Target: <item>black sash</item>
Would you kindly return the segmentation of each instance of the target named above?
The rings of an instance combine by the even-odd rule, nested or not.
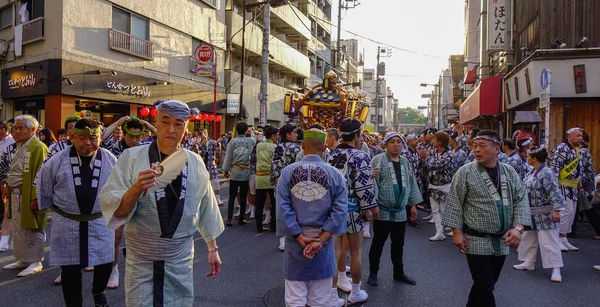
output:
[[[74,146],[70,148],[69,156],[73,178],[77,202],[81,215],[86,216],[92,213],[97,196],[102,163],[102,153],[97,151],[95,158],[91,164],[82,163],[78,154]],[[80,265],[87,266],[89,258],[88,255],[88,221],[79,221]]]

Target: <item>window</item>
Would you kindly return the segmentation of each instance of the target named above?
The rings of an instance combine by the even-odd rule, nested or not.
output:
[[[216,0],[201,0],[201,1],[210,5],[211,6],[216,8]]]
[[[384,102],[383,98],[379,98],[378,107],[379,108],[383,108],[383,102]]]
[[[44,0],[31,0],[26,3],[27,10],[30,14],[28,15],[30,16],[29,20],[33,20],[40,17],[44,17]]]
[[[123,10],[115,7],[113,7],[112,20],[112,29],[120,31],[126,33],[138,38],[149,40],[149,24],[148,19],[142,17]]]
[[[0,29],[8,27],[12,25],[13,24],[12,5],[10,5],[0,9]]]

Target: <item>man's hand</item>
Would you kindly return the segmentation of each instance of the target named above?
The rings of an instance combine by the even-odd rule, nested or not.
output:
[[[514,228],[510,230],[502,237],[505,239],[504,244],[506,246],[517,248],[519,246],[521,239],[521,235],[520,231]]]
[[[380,211],[378,206],[377,206],[375,207],[374,207],[370,209],[369,209],[372,215],[373,219],[379,219]]]
[[[156,182],[156,170],[154,169],[148,169],[143,171],[139,172],[138,178],[134,184],[133,184],[132,188],[138,193],[146,192],[146,191],[154,186]]]
[[[130,116],[125,116],[121,117],[118,121],[120,122],[119,125],[119,126],[123,124],[131,119]]]
[[[557,223],[560,222],[560,211],[556,210],[555,209],[552,213],[552,214],[551,218],[553,223]]]
[[[3,202],[4,204],[8,204],[10,200],[9,197],[8,187],[5,185],[3,185],[2,188],[2,196]]]
[[[461,253],[465,253],[468,249],[468,242],[467,238],[463,235],[461,231],[456,229],[453,229],[453,244],[458,247]]]
[[[421,161],[425,161],[428,157],[429,156],[427,151],[426,151],[422,149],[420,150],[419,151],[419,156],[421,160]]]
[[[373,219],[373,215],[371,211],[369,210],[363,210],[361,211],[364,217],[365,221],[365,222],[369,222]]]
[[[307,247],[310,244],[314,242],[319,242],[321,241],[317,238],[312,238],[305,236],[302,234],[300,234],[300,235],[296,240],[299,242],[303,249]]]
[[[409,220],[412,222],[414,222],[417,218],[418,212],[417,214],[417,209],[416,204],[415,206],[411,206],[411,215]]]
[[[36,212],[39,211],[38,208],[38,203],[37,199],[32,199],[34,200],[31,200],[30,204],[30,208],[32,212]]]
[[[323,247],[323,243],[319,240],[318,241],[310,243],[304,248],[303,255],[307,258],[312,259],[315,255],[321,251]]]
[[[229,179],[230,178],[230,174],[229,171],[225,171],[224,173],[224,177],[225,179]]]
[[[372,169],[372,177],[375,178],[379,175],[380,169],[379,167],[375,167],[373,168]]]
[[[210,268],[210,272],[207,272],[206,275],[207,277],[211,277],[214,279],[216,279],[220,273],[221,265],[222,263],[220,259],[219,255],[217,251],[213,251],[215,252],[209,252],[208,255],[208,261]]]

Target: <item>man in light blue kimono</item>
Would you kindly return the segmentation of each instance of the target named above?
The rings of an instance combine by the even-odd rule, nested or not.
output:
[[[318,129],[310,129],[303,134],[305,138],[302,145],[305,155],[302,161],[291,164],[283,169],[277,185],[277,235],[285,237],[284,265],[285,283],[285,306],[316,306],[330,307],[332,277],[336,272],[336,265],[332,235],[339,235],[345,233],[348,202],[348,196],[341,173],[321,159],[325,146],[326,134]],[[346,302],[342,300],[335,306],[341,306]]]
[[[403,143],[398,133],[392,132],[387,134],[384,140],[386,152],[375,156],[371,162],[377,190],[377,203],[380,210],[380,217],[373,221],[374,238],[369,253],[370,273],[367,284],[374,286],[378,285],[378,274],[381,255],[387,238],[391,237],[391,251],[393,267],[393,280],[415,285],[416,281],[405,274],[403,262],[403,250],[408,213],[410,209],[410,220],[414,221],[417,216],[416,205],[423,202],[422,196],[408,159],[400,155],[403,147]]]
[[[82,306],[82,277],[81,270],[86,267],[94,267],[94,279],[92,289],[95,306],[104,307],[109,305],[104,293],[112,270],[114,254],[114,233],[105,226],[97,199],[98,191],[104,186],[117,159],[107,150],[100,148],[100,126],[98,122],[88,119],[81,119],[75,124],[71,138],[72,147],[56,154],[44,164],[36,181],[39,210],[52,208],[55,213],[53,220],[50,254],[50,265],[61,266],[62,288],[66,306]]]
[[[209,176],[201,157],[194,153],[179,147],[186,131],[190,115],[198,114],[197,109],[191,111],[185,103],[175,100],[167,100],[154,103],[157,110],[157,138],[153,143],[128,149],[119,158],[106,184],[99,195],[99,200],[106,225],[112,230],[127,223],[125,232],[128,248],[125,273],[125,285],[126,305],[131,306],[194,306],[193,270],[194,250],[193,236],[197,230],[207,245],[210,270],[206,275],[216,278],[220,271],[221,266],[216,239],[222,232],[224,227],[215,196],[209,183]],[[169,169],[160,164],[171,161]],[[165,160],[171,155],[175,156],[169,161]],[[164,187],[156,188],[156,183]]]

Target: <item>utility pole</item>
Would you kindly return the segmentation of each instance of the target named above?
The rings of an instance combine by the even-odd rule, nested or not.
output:
[[[335,67],[339,70],[341,70],[341,63],[340,59],[341,49],[340,42],[341,44],[341,16],[343,5],[343,0],[339,0],[338,9],[338,16],[337,37],[336,50],[335,63]]]
[[[378,45],[377,52],[377,58],[376,79],[376,91],[375,96],[376,104],[375,115],[376,113],[375,126],[375,132],[379,132],[379,99],[380,79],[380,48]]]
[[[242,51],[241,66],[240,87],[239,110],[240,118],[243,122],[242,113],[243,108],[244,86],[245,64],[245,56],[246,52],[245,47],[245,39],[246,17],[246,10],[247,0],[243,0],[243,12],[242,35],[242,48],[241,46]]]
[[[268,105],[267,107],[269,71],[268,69],[269,63],[269,51],[270,29],[270,10],[271,6],[270,3],[266,3],[264,8],[263,35],[262,58],[262,66],[261,81],[259,97],[260,104],[259,119],[259,126],[265,127],[267,123]]]

